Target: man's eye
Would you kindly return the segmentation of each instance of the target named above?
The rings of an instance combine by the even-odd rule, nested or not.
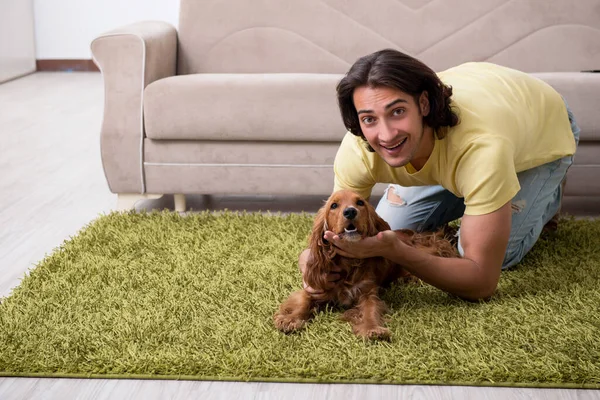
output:
[[[362,120],[363,123],[369,125],[367,124],[372,124],[374,122],[374,118],[372,117],[364,117]]]
[[[359,206],[364,206],[364,204],[365,204],[363,200],[359,200],[355,203]]]
[[[394,116],[401,115],[403,114],[405,110],[401,108],[400,108],[393,110],[393,114]]]
[[[338,204],[336,203],[332,203],[331,205],[331,209],[336,209],[338,206]]]

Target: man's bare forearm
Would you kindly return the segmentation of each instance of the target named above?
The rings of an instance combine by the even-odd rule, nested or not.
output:
[[[484,270],[482,266],[467,258],[445,258],[434,256],[412,247],[400,243],[385,257],[400,265],[405,269],[425,282],[445,291],[470,300],[486,298],[492,295],[497,285],[498,279],[496,275]]]

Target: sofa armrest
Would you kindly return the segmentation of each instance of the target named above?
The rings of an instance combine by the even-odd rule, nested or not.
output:
[[[143,93],[146,86],[156,80],[175,75],[176,71],[177,39],[177,30],[171,25],[164,22],[139,22],[103,34],[92,41],[91,46],[94,61],[98,66],[103,76],[105,92],[104,113],[101,131],[101,152],[104,171],[110,190],[114,193],[145,193],[143,166]]]

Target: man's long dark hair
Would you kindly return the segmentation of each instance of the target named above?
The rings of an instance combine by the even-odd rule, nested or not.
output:
[[[339,83],[337,87],[338,102],[344,125],[350,132],[366,141],[365,137],[362,131],[353,99],[354,90],[358,87],[365,86],[373,88],[386,87],[397,89],[412,96],[418,106],[419,98],[423,91],[427,91],[430,107],[429,113],[422,121],[435,130],[439,139],[445,135],[445,130],[437,129],[443,127],[451,127],[458,124],[459,118],[451,109],[451,102],[452,88],[444,84],[432,69],[420,61],[399,51],[389,49],[385,49],[360,58],[355,62],[346,75]],[[374,151],[369,147],[369,151]]]

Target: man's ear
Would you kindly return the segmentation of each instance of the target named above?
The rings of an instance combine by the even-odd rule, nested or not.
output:
[[[420,96],[419,99],[419,105],[421,113],[424,116],[428,116],[430,112],[430,105],[427,91],[423,91]]]

